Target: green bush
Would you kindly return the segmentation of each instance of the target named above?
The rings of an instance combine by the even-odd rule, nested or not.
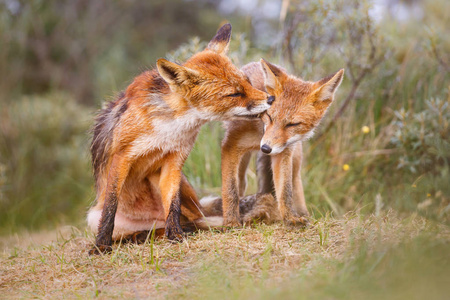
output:
[[[419,112],[407,111],[403,108],[399,110],[395,111],[394,128],[394,132],[391,143],[402,151],[398,163],[398,168],[405,168],[414,173],[430,171],[437,171],[436,169],[445,165],[449,165],[450,161],[450,96],[446,101],[439,99],[426,100],[426,108]]]
[[[84,215],[92,190],[93,181],[90,172],[88,153],[88,129],[93,118],[92,110],[79,105],[69,95],[62,93],[54,93],[43,96],[35,96],[23,97],[14,101],[1,111],[0,134],[0,164],[4,166],[6,180],[3,184],[2,210],[0,212],[0,228],[7,230],[22,226],[30,228],[35,228],[45,224],[49,226],[64,219],[75,220]]]

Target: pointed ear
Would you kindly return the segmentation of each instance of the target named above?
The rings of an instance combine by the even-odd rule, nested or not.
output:
[[[264,78],[264,82],[266,89],[269,94],[274,95],[277,90],[281,89],[281,85],[279,80],[281,75],[282,75],[282,71],[276,66],[272,64],[271,64],[263,59],[261,59],[260,62],[263,72]]]
[[[209,43],[207,47],[207,49],[209,49],[220,54],[226,54],[228,50],[231,37],[231,31],[232,27],[229,23],[224,25],[219,29],[214,37]]]
[[[157,68],[159,73],[166,82],[170,85],[177,85],[177,86],[190,83],[196,78],[197,72],[191,69],[184,67],[161,58],[157,62]]]
[[[315,83],[317,89],[313,92],[316,98],[315,101],[318,105],[320,103],[328,106],[332,102],[334,98],[334,94],[341,83],[343,79],[344,69],[341,69],[336,73],[330,76],[324,78]]]

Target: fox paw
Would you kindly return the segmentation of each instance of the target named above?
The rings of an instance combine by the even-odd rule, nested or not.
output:
[[[235,219],[229,220],[225,219],[223,225],[225,227],[233,228],[234,227],[241,227],[242,225],[242,224],[239,220]]]
[[[88,254],[91,255],[97,255],[104,254],[112,252],[112,247],[107,245],[96,245],[95,247],[90,250],[89,250]]]
[[[149,235],[151,235],[151,231],[139,231],[134,233],[125,240],[133,243],[140,244],[144,243],[150,238]]]
[[[288,217],[284,217],[283,220],[284,224],[288,226],[297,227],[306,227],[309,225],[309,221],[306,217],[294,216],[290,216]]]
[[[165,230],[165,234],[169,241],[177,243],[178,242],[182,242],[184,238],[184,234],[182,229],[181,226],[167,226]]]

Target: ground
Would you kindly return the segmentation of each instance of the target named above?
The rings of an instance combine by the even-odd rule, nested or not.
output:
[[[144,245],[116,244],[112,254],[100,256],[88,256],[87,251],[92,245],[94,238],[90,233],[75,228],[63,230],[55,241],[46,240],[47,234],[42,234],[29,245],[25,245],[25,238],[3,239],[0,260],[0,298],[137,298],[242,299],[246,298],[339,299],[417,299],[425,297],[429,299],[444,299],[449,292],[450,268],[450,231],[448,227],[415,215],[403,216],[391,210],[377,215],[362,216],[355,211],[339,218],[324,216],[312,220],[312,225],[307,229],[289,228],[281,224],[255,224],[249,227],[230,230],[224,233],[215,231],[201,232],[189,237],[182,243],[173,244],[163,239],[154,241],[150,239]]]

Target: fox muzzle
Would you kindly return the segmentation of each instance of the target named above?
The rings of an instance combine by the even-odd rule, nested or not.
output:
[[[267,144],[263,144],[260,149],[261,149],[262,152],[266,154],[270,154],[272,150],[272,148],[268,145]]]

